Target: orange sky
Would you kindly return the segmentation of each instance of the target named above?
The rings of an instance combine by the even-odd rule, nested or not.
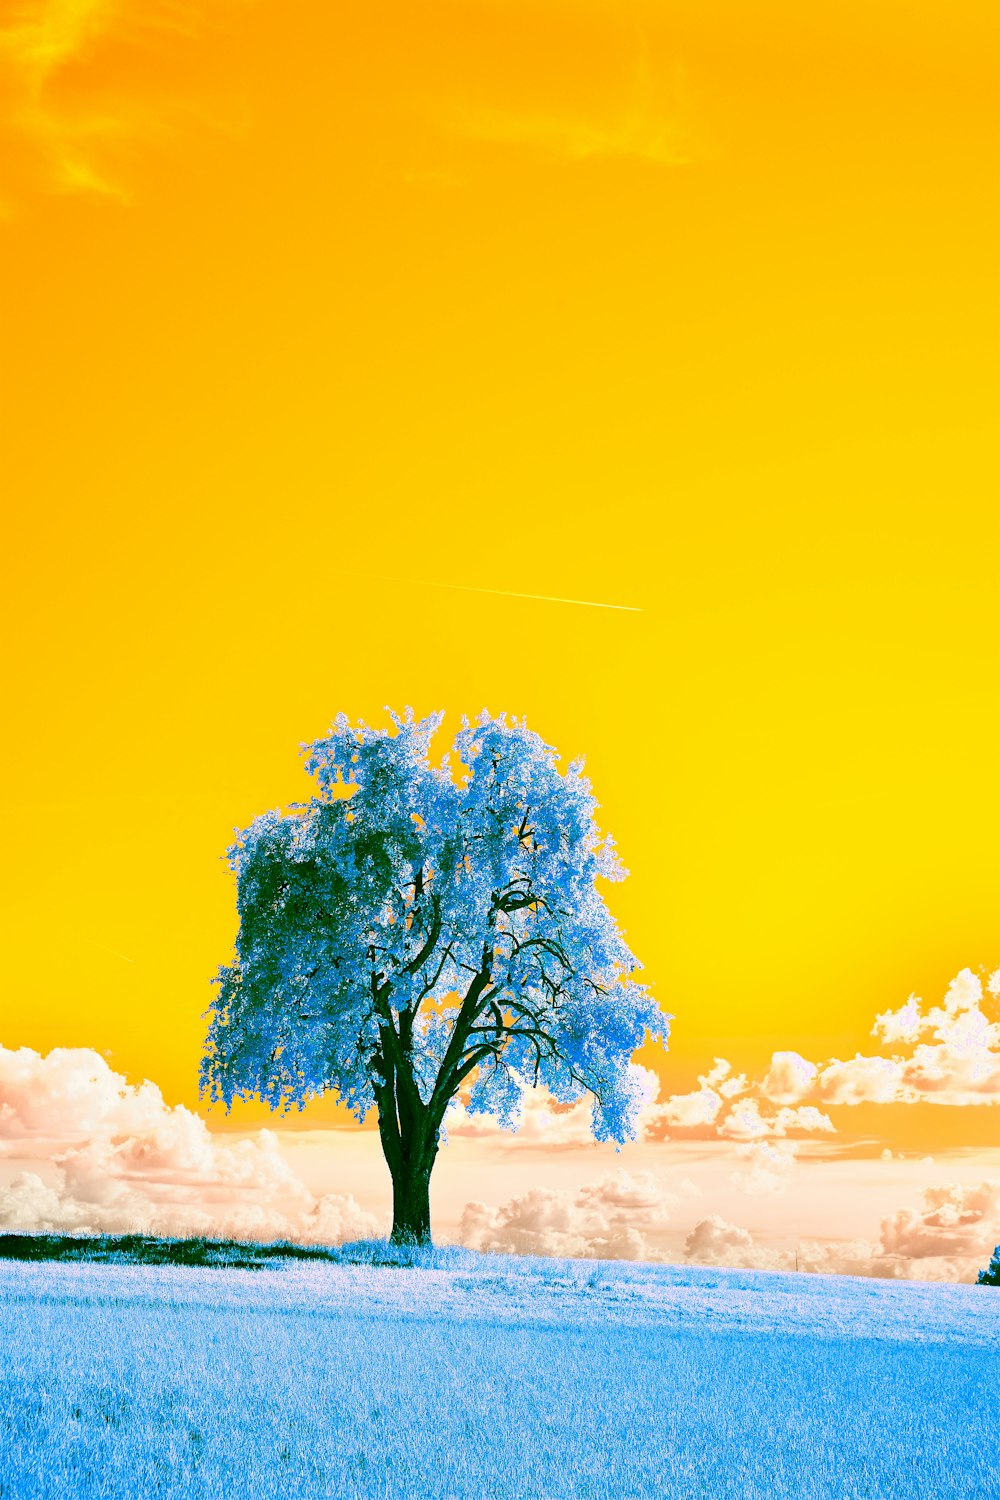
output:
[[[588,770],[632,877],[609,897],[675,1025],[664,1085],[684,1090],[716,1053],[755,1070],[779,1047],[817,1059],[871,1048],[871,1019],[915,991],[936,1002],[959,968],[1000,965],[996,423],[1000,309],[998,11],[985,3],[781,3],[428,0],[424,5],[35,0],[0,12],[0,466],[5,504],[3,813],[4,1045],[99,1047],[130,1077],[154,1076],[169,1098],[193,1103],[211,973],[228,956],[235,920],[232,880],[220,858],[236,825],[308,791],[296,752],[340,711],[380,722],[382,705],[514,712]],[[970,1143],[996,1137],[989,1109],[842,1109],[837,1124],[894,1141]],[[633,606],[630,612],[506,597],[477,588]]]

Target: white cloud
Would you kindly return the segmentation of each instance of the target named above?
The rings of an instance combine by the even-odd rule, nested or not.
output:
[[[1000,1102],[1000,1023],[985,1013],[982,983],[970,969],[962,970],[951,983],[942,1005],[923,1010],[923,1002],[912,994],[902,1008],[878,1014],[872,1031],[887,1047],[903,1043],[911,1048],[909,1056],[897,1051],[889,1058],[858,1054],[851,1061],[832,1060],[820,1069],[814,1086],[820,1099],[830,1104],[927,1102],[955,1106]],[[987,987],[991,997],[998,993],[992,977]]]
[[[717,1133],[721,1137],[746,1140],[785,1136],[792,1132],[834,1132],[834,1127],[828,1116],[812,1106],[784,1107],[769,1115],[762,1114],[759,1100],[746,1097],[735,1104],[719,1125]]]
[[[592,1128],[592,1100],[589,1094],[574,1102],[561,1102],[554,1099],[544,1087],[528,1088],[523,1095],[519,1124],[513,1132],[502,1129],[492,1115],[468,1112],[466,1095],[455,1100],[447,1111],[443,1122],[445,1140],[462,1139],[487,1140],[510,1147],[538,1148],[547,1150],[593,1146],[597,1145]],[[654,1105],[658,1089],[658,1081],[654,1071],[634,1063],[631,1068],[631,1082],[638,1100],[640,1122],[644,1121]]]
[[[16,1051],[0,1047],[0,1155],[9,1159],[47,1159],[56,1170],[55,1184],[28,1170],[0,1190],[0,1228],[23,1231],[146,1232],[167,1235],[208,1234],[330,1243],[375,1235],[377,1222],[348,1195],[314,1196],[287,1166],[274,1132],[262,1129],[255,1138],[230,1142],[210,1132],[201,1118],[183,1106],[168,1106],[154,1083],[130,1084],[90,1048],[57,1048],[44,1057],[26,1047]]]
[[[783,1141],[777,1142],[765,1139],[739,1145],[736,1149],[737,1158],[748,1164],[747,1169],[733,1174],[730,1180],[741,1191],[754,1195],[782,1193],[787,1189],[797,1158],[796,1148],[793,1144]]]
[[[835,1126],[816,1105],[849,1106],[865,1103],[910,1104],[922,1101],[951,1106],[1000,1103],[1000,1020],[986,1010],[1000,994],[1000,969],[985,985],[991,1000],[985,1000],[982,982],[970,969],[963,969],[951,983],[941,1006],[927,1007],[913,994],[900,1008],[877,1015],[872,1031],[892,1055],[858,1053],[852,1058],[815,1063],[792,1051],[775,1051],[762,1079],[748,1083],[744,1077],[734,1078],[729,1062],[716,1058],[712,1069],[699,1079],[699,1091],[674,1096],[646,1110],[644,1130],[648,1139],[665,1139],[673,1129],[701,1136],[748,1140],[806,1132],[832,1132]],[[767,1104],[780,1105],[776,1112],[768,1111]]]
[[[771,1133],[768,1122],[762,1117],[759,1101],[753,1098],[745,1098],[737,1102],[719,1123],[717,1132],[720,1137],[746,1140],[765,1137]]]
[[[1000,1239],[1000,1180],[989,1179],[977,1185],[951,1184],[927,1188],[923,1192],[923,1205],[920,1209],[906,1208],[882,1220],[880,1235],[881,1254],[921,1259],[929,1257],[970,1258],[985,1265]]]
[[[912,994],[905,1004],[895,1012],[887,1011],[877,1016],[872,1031],[872,1035],[881,1035],[883,1042],[888,1045],[896,1041],[914,1041],[921,1027],[920,1000]]]
[[[649,1139],[665,1139],[671,1129],[704,1130],[713,1126],[723,1106],[722,1096],[711,1089],[703,1088],[692,1093],[675,1095],[648,1110],[644,1119],[644,1132]]]
[[[697,1138],[715,1138],[743,1140],[783,1137],[790,1133],[832,1132],[834,1128],[830,1118],[811,1105],[797,1109],[783,1107],[774,1112],[762,1112],[760,1096],[774,1100],[800,1097],[799,1086],[810,1068],[815,1075],[815,1067],[793,1053],[774,1054],[770,1071],[765,1081],[777,1079],[779,1087],[776,1095],[767,1093],[763,1084],[751,1084],[743,1074],[734,1075],[729,1061],[716,1057],[709,1071],[698,1077],[699,1090],[671,1096],[661,1102],[650,1101],[643,1113],[643,1132],[647,1140],[664,1140],[673,1132],[681,1132]]]
[[[505,1140],[510,1145],[550,1149],[595,1145],[591,1122],[592,1113],[589,1098],[567,1104],[554,1100],[544,1088],[530,1089],[525,1093],[519,1125],[515,1132],[504,1131],[492,1115],[469,1112],[463,1100],[458,1100],[449,1107],[444,1120],[445,1139]]]
[[[793,1051],[773,1053],[770,1068],[759,1086],[762,1095],[775,1103],[788,1105],[799,1101],[810,1091],[817,1074],[817,1066]]]
[[[985,1268],[1000,1239],[1000,1180],[989,1179],[976,1185],[948,1184],[924,1189],[921,1207],[906,1207],[882,1219],[878,1241],[801,1241],[793,1251],[760,1245],[750,1232],[714,1214],[702,1219],[687,1237],[684,1259],[696,1263],[760,1269],[797,1270],[815,1273],[940,1281],[974,1281],[979,1270]]]
[[[727,1060],[715,1057],[711,1071],[698,1077],[698,1082],[703,1090],[716,1090],[723,1098],[731,1098],[747,1090],[748,1085],[745,1075],[733,1075],[731,1064]]]
[[[575,1190],[534,1188],[496,1208],[477,1201],[467,1204],[462,1216],[459,1236],[462,1243],[477,1250],[511,1254],[643,1260],[658,1258],[647,1242],[647,1232],[666,1223],[673,1198],[654,1175],[643,1172],[632,1175],[621,1169]]]
[[[773,1249],[756,1244],[750,1232],[728,1222],[715,1213],[699,1221],[687,1237],[684,1250],[685,1260],[696,1264],[726,1266],[753,1269],[794,1270],[794,1252]]]
[[[900,1060],[858,1054],[852,1059],[842,1061],[834,1059],[823,1067],[817,1078],[817,1093],[823,1102],[832,1105],[853,1105],[867,1102],[878,1103],[913,1102],[910,1098],[903,1099],[900,1085],[902,1066]]]

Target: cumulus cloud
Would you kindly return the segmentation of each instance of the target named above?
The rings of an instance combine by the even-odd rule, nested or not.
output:
[[[654,1175],[643,1171],[634,1175],[621,1170],[573,1190],[534,1188],[494,1208],[476,1200],[467,1204],[462,1216],[459,1236],[462,1243],[475,1250],[510,1254],[642,1260],[658,1258],[648,1243],[648,1233],[667,1222],[673,1198]]]
[[[699,1087],[696,1091],[673,1095],[661,1102],[651,1099],[643,1115],[643,1131],[647,1139],[666,1139],[672,1131],[692,1132],[702,1135],[714,1135],[716,1122],[727,1101],[743,1092],[747,1086],[746,1077],[733,1075],[730,1063],[718,1057],[713,1060],[713,1067],[697,1079]]]
[[[1000,988],[1000,970],[986,984],[991,1000],[987,1003],[980,978],[969,969],[962,970],[951,983],[941,1006],[927,1007],[913,994],[901,1008],[878,1014],[872,1032],[887,1047],[896,1048],[889,1057],[858,1054],[851,1060],[832,1060],[818,1070],[814,1088],[819,1100],[831,1104],[926,1102],[954,1106],[1000,1103],[1000,1022],[987,1013],[987,1004],[996,1010],[995,999]]]
[[[377,1222],[349,1195],[314,1196],[287,1166],[274,1131],[262,1130],[253,1138],[230,1142],[210,1132],[201,1118],[181,1105],[169,1106],[154,1083],[130,1084],[90,1048],[56,1048],[44,1057],[29,1049],[0,1049],[0,1156],[15,1160],[44,1159],[55,1169],[55,1182],[26,1170],[0,1191],[0,1229],[92,1233],[133,1231],[178,1236],[202,1234],[325,1243],[374,1236]]]
[[[647,1140],[658,1141],[677,1135],[683,1138],[749,1140],[831,1132],[835,1129],[828,1116],[812,1105],[769,1109],[748,1091],[759,1091],[743,1074],[734,1074],[730,1062],[716,1058],[711,1069],[697,1078],[699,1089],[659,1100],[659,1083],[653,1070],[634,1065],[633,1072],[640,1101],[639,1134]],[[591,1124],[591,1105],[588,1096],[569,1104],[555,1101],[543,1087],[525,1091],[519,1125],[514,1133],[504,1133],[492,1115],[470,1114],[465,1100],[459,1098],[448,1110],[444,1123],[446,1139],[469,1139],[556,1150],[595,1145]]]
[[[717,1214],[712,1214],[698,1222],[686,1239],[684,1250],[685,1260],[697,1264],[736,1267],[751,1269],[792,1270],[796,1261],[793,1252],[758,1245],[749,1231],[730,1223]]]
[[[646,1136],[651,1139],[664,1139],[671,1129],[698,1130],[713,1127],[723,1105],[722,1097],[713,1090],[705,1088],[690,1093],[675,1095],[650,1110],[644,1123]]]
[[[801,1241],[794,1250],[760,1245],[749,1231],[713,1214],[701,1220],[686,1238],[684,1259],[699,1264],[901,1279],[971,1282],[988,1263],[995,1247],[1000,1244],[1000,1180],[989,1179],[975,1185],[949,1184],[924,1189],[920,1207],[906,1207],[883,1218],[876,1241]]]
[[[719,1124],[718,1133],[721,1137],[740,1139],[761,1139],[767,1137],[783,1137],[793,1132],[814,1132],[829,1133],[835,1130],[828,1116],[812,1106],[784,1107],[769,1115],[762,1114],[758,1100],[750,1098],[740,1100]]]
[[[988,1179],[977,1185],[951,1184],[924,1189],[921,1208],[905,1208],[881,1221],[880,1250],[883,1255],[921,1259],[943,1257],[965,1259],[985,1264],[1000,1239],[1000,1180]]]
[[[764,1245],[750,1231],[714,1214],[700,1221],[685,1241],[684,1259],[692,1264],[733,1268],[821,1274],[854,1275],[902,1279],[955,1280],[969,1270],[964,1262],[958,1267],[954,1262],[940,1260],[919,1262],[882,1256],[879,1246],[863,1239],[849,1242],[802,1241],[793,1249]]]
[[[817,1090],[822,1101],[831,1105],[853,1105],[867,1103],[913,1102],[912,1098],[903,1096],[900,1084],[903,1063],[898,1059],[858,1054],[854,1058],[843,1061],[835,1059],[826,1064],[818,1074]]]
[[[858,1052],[854,1057],[815,1063],[793,1051],[775,1051],[764,1077],[750,1082],[733,1076],[729,1063],[716,1058],[712,1069],[698,1079],[699,1088],[650,1105],[643,1114],[646,1139],[664,1139],[673,1133],[747,1141],[806,1133],[830,1133],[836,1127],[820,1106],[850,1106],[865,1103],[910,1104],[922,1101],[948,1106],[1000,1103],[1000,1018],[997,1013],[1000,990],[1000,969],[983,985],[976,973],[964,968],[951,983],[941,1005],[928,1007],[914,994],[899,1008],[878,1014],[871,1031],[890,1055]]]
[[[808,1093],[814,1082],[818,1071],[817,1066],[794,1051],[786,1051],[773,1053],[770,1068],[760,1084],[761,1094],[775,1103],[788,1105],[798,1102]]]
[[[651,1100],[643,1113],[643,1131],[648,1140],[662,1140],[675,1133],[703,1138],[747,1140],[781,1137],[794,1133],[832,1132],[835,1128],[829,1118],[814,1106],[791,1107],[784,1105],[775,1111],[762,1109],[763,1084],[750,1084],[745,1075],[734,1075],[728,1060],[716,1058],[711,1070],[698,1078],[699,1090],[689,1093],[674,1095],[660,1103]],[[801,1080],[803,1069],[812,1065],[790,1053],[775,1055],[768,1078],[779,1077],[779,1098],[789,1097],[788,1087],[793,1077]],[[786,1064],[775,1066],[777,1059],[791,1059],[804,1066],[793,1069]]]
[[[183,49],[213,26],[237,0],[22,0],[0,23],[0,153],[6,166],[0,188],[0,203],[9,213],[16,198],[38,187],[57,192],[82,192],[120,198],[126,196],[120,168],[139,140],[149,142],[177,127],[178,121],[196,116],[203,122],[219,109],[200,99],[196,109],[185,93],[189,85],[170,86],[171,71],[182,77],[184,67],[172,68],[175,47]],[[119,53],[113,70],[106,65],[112,48]],[[157,61],[153,70],[146,65],[151,55]]]

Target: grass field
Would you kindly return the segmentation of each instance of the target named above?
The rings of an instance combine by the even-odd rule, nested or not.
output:
[[[63,1500],[157,1496],[309,1500],[313,1497],[595,1497],[869,1500],[999,1500],[1000,1468],[995,1401],[1000,1365],[1000,1294],[988,1288],[614,1263],[520,1260],[444,1251],[417,1267],[287,1261],[249,1269],[0,1261],[0,1498],[6,1500]]]

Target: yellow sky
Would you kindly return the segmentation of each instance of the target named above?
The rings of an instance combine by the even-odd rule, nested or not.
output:
[[[588,771],[632,877],[609,897],[675,1026],[664,1084],[683,1089],[715,1053],[757,1069],[777,1047],[821,1058],[870,1048],[871,1019],[915,991],[936,1001],[959,968],[1000,965],[996,420],[999,335],[998,12],[984,0],[926,4],[708,0],[460,0],[337,6],[286,1],[35,0],[0,14],[0,477],[5,503],[3,813],[4,1044],[106,1048],[129,1077],[154,1076],[168,1097],[193,1102],[210,978],[234,937],[234,888],[221,856],[236,826],[309,790],[296,752],[341,710],[379,722],[383,705],[515,712]],[[985,1142],[996,1135],[988,1110],[918,1107],[864,1125],[886,1138]],[[506,592],[631,606],[625,611],[507,596]]]

